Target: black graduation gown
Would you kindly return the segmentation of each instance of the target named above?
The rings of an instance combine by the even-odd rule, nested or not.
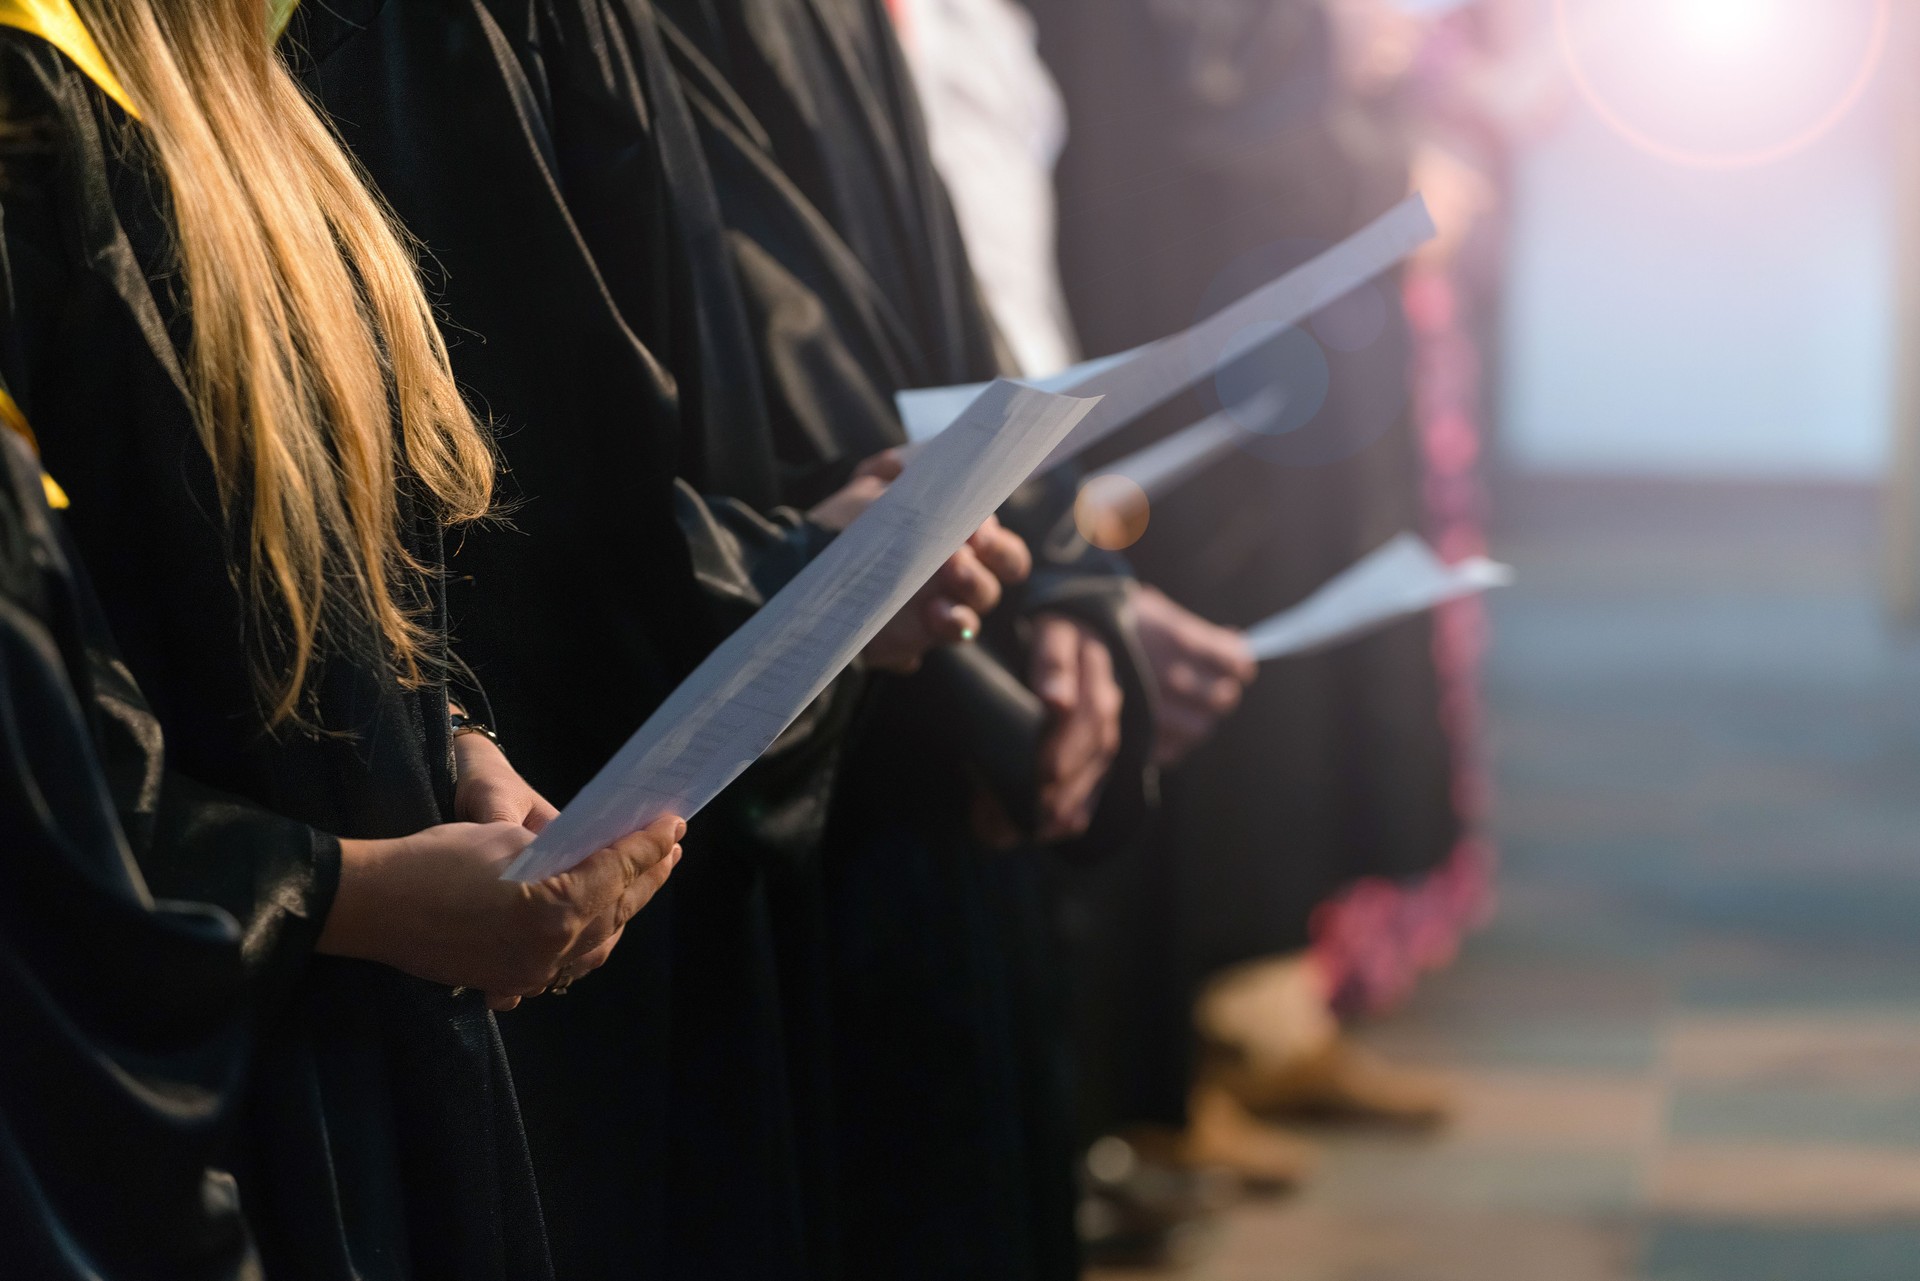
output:
[[[1034,851],[992,856],[971,838],[972,763],[958,751],[930,675],[878,682],[850,748],[827,842],[845,1271],[851,1277],[1074,1276],[1072,1130],[1047,881],[1050,865]],[[902,439],[891,399],[900,388],[989,377],[1000,367],[885,13],[877,6],[831,2],[721,4],[668,0],[676,62],[697,117],[751,309],[786,475],[807,474],[799,459],[817,452],[821,473]],[[1120,616],[1123,564],[1096,556],[1059,524],[1072,485],[1035,485],[1005,512],[1036,547],[1040,572],[996,622],[1047,606],[1077,611],[1108,636],[1129,687],[1130,745],[1145,743],[1148,703]],[[1112,831],[1138,819],[1139,756],[1120,763],[1103,819]],[[1096,850],[1113,839],[1106,833],[1079,844]]]
[[[1009,368],[981,303],[950,204],[935,169],[911,79],[882,0],[667,0],[659,6],[709,56],[755,120],[769,153],[798,191],[832,227],[912,334],[929,383],[965,382],[992,376]]]
[[[670,180],[678,157],[659,144],[642,43],[591,0],[371,0],[311,8],[289,32],[311,88],[434,265],[459,379],[495,419],[516,505],[510,529],[472,531],[455,552],[455,610],[463,653],[489,684],[510,755],[530,779],[563,804],[707,650],[820,548],[824,532],[774,505],[778,488],[762,472],[751,361],[734,362],[727,297]],[[816,1251],[808,1200],[827,1185],[807,1164],[825,1120],[817,1083],[796,1046],[810,1020],[804,965],[781,959],[808,948],[809,883],[799,862],[816,844],[847,680],[697,822],[669,889],[632,923],[612,962],[561,1000],[532,1001],[505,1021],[561,1275],[771,1279],[806,1275]],[[708,459],[692,451],[717,440],[726,450]]]
[[[38,467],[16,437],[0,430],[0,802],[0,1043],[0,1238],[6,1241],[9,1274],[55,1281],[125,1281],[132,1278],[239,1281],[258,1266],[229,1177],[215,1169],[235,1121],[248,1042],[240,1015],[242,966],[237,926],[219,909],[152,899],[134,859],[152,840],[164,773],[160,730],[117,657],[84,578],[42,497]]]
[[[1417,875],[1446,859],[1459,833],[1428,619],[1415,619],[1338,650],[1267,666],[1236,715],[1167,780],[1164,838],[1142,848],[1144,857],[1083,888],[1105,926],[1087,954],[1099,994],[1088,1002],[1090,1059],[1120,1076],[1101,1082],[1107,1121],[1178,1119],[1184,1108],[1191,1002],[1197,984],[1222,965],[1305,947],[1314,908],[1362,875]],[[1074,125],[1061,168],[1061,251],[1070,307],[1090,351],[1119,350],[1187,326],[1379,215],[1407,190],[1406,146],[1389,123],[1345,100],[1335,82],[1329,26],[1318,0],[1239,6],[1212,15],[1135,0],[1033,0],[1045,54],[1062,82]],[[1243,626],[1293,603],[1398,532],[1425,526],[1420,458],[1407,413],[1409,344],[1392,280],[1366,291],[1355,334],[1317,324],[1314,341],[1267,359],[1300,378],[1323,371],[1329,394],[1316,415],[1289,433],[1249,443],[1231,465],[1219,465],[1156,504],[1148,534],[1130,554],[1142,576],[1206,618]],[[1163,430],[1219,409],[1211,387],[1158,416],[1146,430]]]
[[[338,837],[395,838],[447,820],[454,783],[446,687],[436,680],[410,690],[344,639],[313,675],[308,715],[332,733],[266,732],[251,679],[248,608],[228,567],[246,532],[223,523],[216,485],[182,391],[179,355],[187,322],[168,291],[164,187],[143,162],[117,109],[59,53],[32,36],[0,32],[0,66],[12,140],[4,192],[6,289],[0,365],[72,503],[67,523],[127,662],[164,730],[179,785],[169,785],[145,873],[155,894],[216,904],[240,922],[249,1017],[260,1038],[232,1162],[267,1271],[275,1277],[512,1279],[548,1275],[544,1234],[502,1048],[484,1001],[371,965],[311,954],[340,872]],[[428,567],[441,563],[438,527],[417,517],[405,529],[410,552]],[[443,619],[437,584],[424,584],[419,605],[430,628]],[[259,840],[258,811],[278,816],[279,838]]]

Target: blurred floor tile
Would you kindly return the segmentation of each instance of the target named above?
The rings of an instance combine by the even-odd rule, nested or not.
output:
[[[1826,1013],[1879,1010],[1895,1005],[1920,1010],[1920,957],[1877,950],[1858,950],[1839,945],[1793,947],[1777,942],[1769,946],[1753,946],[1750,940],[1734,940],[1732,946],[1693,949],[1685,968],[1685,979],[1680,998],[1688,1008],[1761,1013],[1781,1009],[1808,1010]]]
[[[1920,1221],[1920,1150],[1896,1150],[1836,1145],[1700,1142],[1675,1143],[1654,1161],[1648,1184],[1651,1207],[1658,1212],[1685,1216],[1772,1221],[1788,1225],[1827,1225],[1901,1219]],[[1920,1276],[1920,1255],[1915,1255],[1909,1278]],[[1854,1281],[1848,1273],[1835,1271],[1831,1281]],[[1828,1277],[1809,1277],[1804,1281],[1828,1281]]]
[[[1261,1231],[1245,1233],[1218,1259],[1218,1281],[1262,1281],[1273,1276],[1305,1281],[1628,1281],[1638,1244],[1631,1230],[1548,1218],[1487,1214],[1363,1216],[1304,1209],[1297,1213],[1275,1217]]]
[[[1642,1159],[1626,1152],[1595,1152],[1573,1147],[1545,1151],[1488,1149],[1444,1138],[1425,1144],[1355,1137],[1330,1148],[1302,1199],[1306,1204],[1360,1210],[1390,1205],[1402,1211],[1429,1214],[1442,1210],[1578,1215],[1623,1214],[1639,1204]]]
[[[1444,1134],[1447,1145],[1460,1147],[1640,1154],[1653,1150],[1661,1138],[1668,1105],[1667,1088],[1658,1080],[1534,1073],[1475,1072],[1454,1079],[1459,1109]]]
[[[1461,1095],[1456,1124],[1426,1139],[1320,1129],[1325,1167],[1298,1198],[1238,1206],[1180,1281],[1920,1281],[1920,645],[1883,627],[1873,592],[1873,499],[1863,491],[1599,483],[1546,485],[1508,497],[1517,517],[1495,549],[1520,568],[1519,586],[1494,598],[1495,642],[1487,678],[1504,863],[1501,918],[1402,1012],[1363,1028],[1362,1039],[1394,1060],[1451,1072]]]
[[[1297,1205],[1273,1210],[1238,1223],[1230,1240],[1192,1269],[1175,1273],[1097,1272],[1088,1281],[1142,1281],[1155,1276],[1177,1276],[1183,1281],[1457,1281],[1639,1281],[1634,1263],[1644,1249],[1638,1230],[1623,1224],[1588,1223],[1561,1218],[1486,1214],[1357,1214]]]
[[[1542,1070],[1629,1076],[1647,1074],[1657,1066],[1660,1050],[1657,1029],[1649,1023],[1625,1019],[1585,1018],[1572,1013],[1529,1016],[1503,1013],[1473,1021],[1471,1027],[1444,1034],[1428,1023],[1409,1029],[1383,1029],[1368,1039],[1388,1055],[1452,1067]]]
[[[1660,1225],[1653,1230],[1639,1273],[1647,1281],[1912,1281],[1920,1272],[1920,1224],[1840,1228],[1786,1228],[1736,1224],[1681,1223]]]
[[[1920,1018],[1914,1011],[1897,1009],[1884,1013],[1864,1011],[1852,1016],[1792,1015],[1717,1015],[1690,1013],[1674,1021],[1667,1034],[1667,1070],[1674,1079],[1686,1082],[1809,1084],[1858,1087],[1871,1090],[1920,1087]]]
[[[1920,1081],[1910,1081],[1903,1090],[1864,1089],[1856,1084],[1815,1086],[1793,1084],[1683,1085],[1674,1089],[1666,1131],[1676,1140],[1745,1141],[1773,1143],[1920,1148]]]

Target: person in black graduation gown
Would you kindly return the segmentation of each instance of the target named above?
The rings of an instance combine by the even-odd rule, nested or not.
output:
[[[255,471],[223,484],[205,440],[227,449],[244,425],[265,450],[313,431],[337,459],[357,443],[362,462],[394,452],[391,405],[407,414],[409,460],[466,447],[473,499],[490,485],[491,463],[431,339],[430,313],[399,242],[274,60],[259,7],[250,0],[118,0],[111,7],[0,8],[0,100],[5,110],[5,262],[0,367],[68,495],[73,543],[168,742],[172,771],[144,873],[155,895],[217,904],[240,922],[247,1022],[257,1035],[240,1133],[228,1157],[269,1275],[321,1278],[531,1278],[550,1274],[542,1222],[505,1061],[490,1011],[596,966],[672,865],[672,824],[638,836],[530,892],[497,876],[550,810],[484,738],[454,732],[439,578],[442,507],[420,472],[398,463],[386,497],[399,505],[392,590],[418,663],[406,671],[391,635],[336,594],[302,680],[286,676],[300,620],[249,568],[276,540],[254,511]],[[243,286],[261,286],[329,339],[330,358],[409,368],[404,386],[376,372],[358,394],[292,343],[278,352],[314,398],[336,395],[323,419],[300,396],[223,413],[217,387],[270,388],[271,336],[246,364],[204,331],[206,315],[246,310]],[[265,227],[218,201],[224,228],[210,234],[206,196],[221,179],[279,209],[276,234],[309,236],[301,270],[341,272],[387,308],[377,339],[352,290],[296,305],[288,269],[182,247],[258,248]],[[358,213],[356,273],[313,202],[322,182],[334,209]],[[185,171],[182,146],[246,137],[249,165],[226,168],[216,145]],[[336,526],[319,568],[334,583],[349,573]],[[298,179],[257,169],[297,155],[312,163]],[[309,494],[327,490],[325,469],[302,474]],[[218,120],[203,101],[246,106]],[[345,435],[353,406],[369,436]],[[276,690],[296,714],[274,718]]]
[[[1237,714],[1166,779],[1168,834],[1123,876],[1091,890],[1092,912],[1106,923],[1088,953],[1099,987],[1084,1034],[1099,1074],[1097,1123],[1184,1122],[1193,1065],[1192,1004],[1203,981],[1227,966],[1305,949],[1313,910],[1343,886],[1368,875],[1409,876],[1433,869],[1451,853],[1460,830],[1428,618],[1413,619],[1335,651],[1266,666]],[[1062,272],[1077,327],[1091,352],[1117,351],[1185,327],[1377,217],[1408,191],[1407,149],[1389,123],[1342,91],[1326,7],[1317,0],[1199,6],[1081,0],[1031,0],[1045,55],[1067,95],[1073,134],[1059,167]],[[1212,622],[1239,628],[1294,603],[1393,535],[1425,525],[1420,458],[1408,417],[1409,341],[1392,279],[1381,281],[1220,381],[1225,394],[1245,397],[1263,377],[1325,386],[1325,398],[1281,432],[1248,433],[1239,455],[1157,502],[1146,537],[1130,552],[1144,579]],[[1160,433],[1221,407],[1211,388],[1142,427]]]
[[[302,9],[288,35],[287,51],[348,145],[439,269],[456,373],[498,423],[510,480],[512,528],[468,533],[455,554],[455,611],[464,655],[485,676],[527,776],[560,801],[573,793],[713,644],[818,551],[876,481],[845,486],[853,466],[792,510],[771,474],[763,405],[725,260],[703,239],[680,167],[698,154],[662,145],[652,94],[665,54],[609,6],[577,0],[360,2]],[[821,1001],[806,956],[814,946],[811,870],[840,730],[859,678],[844,681],[709,813],[664,910],[647,913],[606,975],[508,1021],[508,1038],[562,1275],[774,1278],[809,1275],[819,1262],[825,1096],[810,1032]],[[929,642],[972,629],[996,588],[979,581],[1008,540],[988,533],[893,627],[872,661],[909,665]],[[564,733],[517,727],[555,708]]]
[[[1045,859],[1035,848],[998,852],[981,839],[979,774],[937,670],[875,688],[850,747],[827,844],[845,1276],[1077,1276],[1072,1224],[1074,1140]],[[902,388],[989,378],[1006,367],[980,303],[887,16],[878,3],[668,0],[660,5],[719,196],[771,398],[777,456],[795,486],[902,437],[892,398]],[[1101,829],[1073,843],[1074,853],[1101,852],[1140,829],[1149,705],[1125,619],[1125,565],[1091,552],[1063,518],[1072,484],[1035,484],[1002,514],[1035,547],[1037,572],[1002,613],[1025,621],[989,634],[1003,660],[1025,673],[1031,621],[1087,644],[1124,684],[1127,748],[1103,796],[1058,788],[1039,806],[1051,841],[1083,832],[1096,806]],[[1051,767],[1098,702],[1122,702],[1108,693],[1054,695]]]
[[[509,428],[504,447],[530,498],[517,520],[525,528],[552,493],[584,495],[552,506],[545,520],[581,523],[515,543],[467,541],[475,597],[514,591],[577,614],[585,585],[553,541],[609,528],[633,486],[658,482],[659,469],[582,466],[608,448],[664,451],[709,492],[753,495],[775,469],[786,497],[810,503],[843,481],[860,457],[900,439],[887,398],[907,377],[854,372],[861,414],[844,399],[807,401],[808,377],[771,360],[760,368],[795,380],[765,406],[776,417],[818,409],[814,439],[775,432],[778,468],[770,469],[747,396],[721,414],[726,379],[746,384],[751,368],[726,362],[710,227],[689,204],[687,153],[655,135],[667,118],[642,22],[617,40],[607,22],[645,7],[542,4],[368,6],[351,9],[344,35],[328,38],[318,9],[295,34],[314,62],[310,80],[384,190],[447,272],[444,300],[454,323],[487,339],[455,349],[462,375]],[[757,807],[758,845],[714,846],[712,893],[691,904],[697,882],[682,874],[660,966],[611,975],[517,1024],[512,1038],[562,1258],[577,1268],[768,1276],[832,1270],[833,1248],[817,1173],[820,1121],[793,1097],[819,1091],[817,1056],[797,1047],[787,1068],[780,1052],[809,1009],[804,868],[789,912],[768,901],[764,873],[741,856],[754,849],[809,848],[802,821],[818,813],[818,790],[796,807],[772,803],[765,770],[733,802]],[[999,1009],[981,1008],[985,1033],[961,1038],[972,1069],[947,1071],[939,1150],[987,1155],[961,1172],[940,1171],[930,1205],[957,1186],[969,1189],[951,1234],[970,1249],[1026,1255],[1027,1198],[1013,1188],[1030,1177],[1018,1154],[1029,1109],[1018,1099]],[[970,840],[911,888],[948,933],[906,945],[917,961],[987,972],[974,986],[903,979],[963,1018],[983,990],[1010,999]],[[647,354],[665,353],[702,426],[674,446],[671,425],[645,419],[645,384],[617,381],[618,363],[581,359],[586,314],[604,314],[607,300]],[[465,647],[504,689],[506,666],[565,695],[578,663],[534,665],[510,630],[488,638],[463,621]],[[573,688],[583,722],[625,705],[623,729],[647,709],[615,690]],[[921,1262],[942,1256],[922,1217],[886,1236]],[[914,1083],[944,1051],[917,1034],[894,1047]],[[977,371],[943,345],[915,358],[923,369]],[[686,256],[680,268],[658,240],[663,205]],[[559,375],[586,391],[573,407],[536,381]],[[1099,595],[1062,579],[1054,597],[1065,602]],[[919,793],[887,798],[887,813],[913,813]],[[588,279],[584,306],[554,281]],[[551,233],[532,235],[529,210],[549,219]],[[998,1198],[1005,1215],[986,1221],[977,1207]],[[884,873],[891,862],[878,847],[863,856]],[[885,425],[850,449],[858,424]],[[827,775],[796,771],[801,791]],[[520,755],[540,781],[541,753]],[[864,272],[843,246],[835,263]],[[982,1115],[994,1133],[977,1144]]]
[[[667,17],[689,99],[696,110],[771,394],[776,447],[791,484],[804,488],[806,475],[842,475],[865,450],[905,444],[892,399],[901,389],[988,380],[1012,369],[975,285],[950,204],[930,159],[926,134],[902,54],[881,0],[667,0],[654,6]],[[1063,615],[1100,648],[1123,686],[1137,679],[1132,632],[1124,620],[1129,572],[1124,559],[1096,552],[1079,538],[1067,516],[1076,485],[1064,469],[1027,486],[1001,515],[1036,551],[1036,572],[1012,599],[1009,616]],[[1121,832],[1138,811],[1127,804],[1094,805],[1112,750],[1045,799],[1037,827],[1049,840],[1084,832],[1095,814]],[[1138,800],[1144,735],[1129,733],[1114,793]],[[1046,765],[1057,766],[1056,750],[1092,709],[1075,705],[1049,737]],[[1145,728],[1152,718],[1145,699],[1128,699],[1129,728]]]
[[[154,839],[164,772],[160,730],[120,662],[86,583],[43,496],[40,469],[20,436],[0,429],[0,1026],[0,1238],[6,1242],[9,1275],[56,1281],[129,1281],[134,1278],[231,1281],[257,1275],[258,1262],[229,1178],[216,1168],[236,1121],[248,1041],[241,1022],[241,945],[235,922],[218,908],[154,900],[138,870],[135,853]]]

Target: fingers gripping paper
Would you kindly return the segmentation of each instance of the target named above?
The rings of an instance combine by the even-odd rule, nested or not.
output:
[[[1245,636],[1257,660],[1267,661],[1310,651],[1361,635],[1386,623],[1449,601],[1512,583],[1511,569],[1479,556],[1451,566],[1441,561],[1424,540],[1405,532],[1333,579],[1302,603],[1249,628]]]
[[[989,386],[877,501],[683,682],[505,874],[512,881],[537,881],[570,869],[600,849],[668,814],[692,817],[753,763],[852,660],[1097,402],[1065,398],[1000,381]]]
[[[1041,471],[1067,461],[1203,379],[1233,357],[1250,332],[1282,330],[1301,323],[1388,270],[1437,233],[1422,197],[1414,195],[1344,242],[1236,302],[1191,329],[1132,351],[1086,363],[1043,380],[1047,389],[1077,396],[1101,396],[1102,402],[1041,465]],[[975,390],[957,386],[900,393],[895,402],[912,441],[933,439]]]

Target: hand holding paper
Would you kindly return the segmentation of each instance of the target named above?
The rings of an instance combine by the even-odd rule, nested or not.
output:
[[[1154,760],[1163,767],[1176,764],[1213,733],[1219,722],[1239,707],[1246,686],[1256,678],[1259,670],[1242,633],[1217,626],[1173,601],[1157,588],[1143,583],[1133,595],[1133,613],[1142,649],[1150,665],[1158,695]]]
[[[1032,571],[1032,555],[1024,541],[991,517],[942,566],[906,607],[889,620],[861,653],[867,665],[878,670],[901,674],[916,673],[933,651],[975,639],[982,632],[983,618],[997,608],[1007,588],[1025,581]]]
[[[668,813],[691,818],[759,757],[1024,480],[1097,401],[1067,399],[1004,382],[994,384],[816,559],[721,646],[674,692],[506,873],[514,881],[540,881],[574,866],[599,849]]]

